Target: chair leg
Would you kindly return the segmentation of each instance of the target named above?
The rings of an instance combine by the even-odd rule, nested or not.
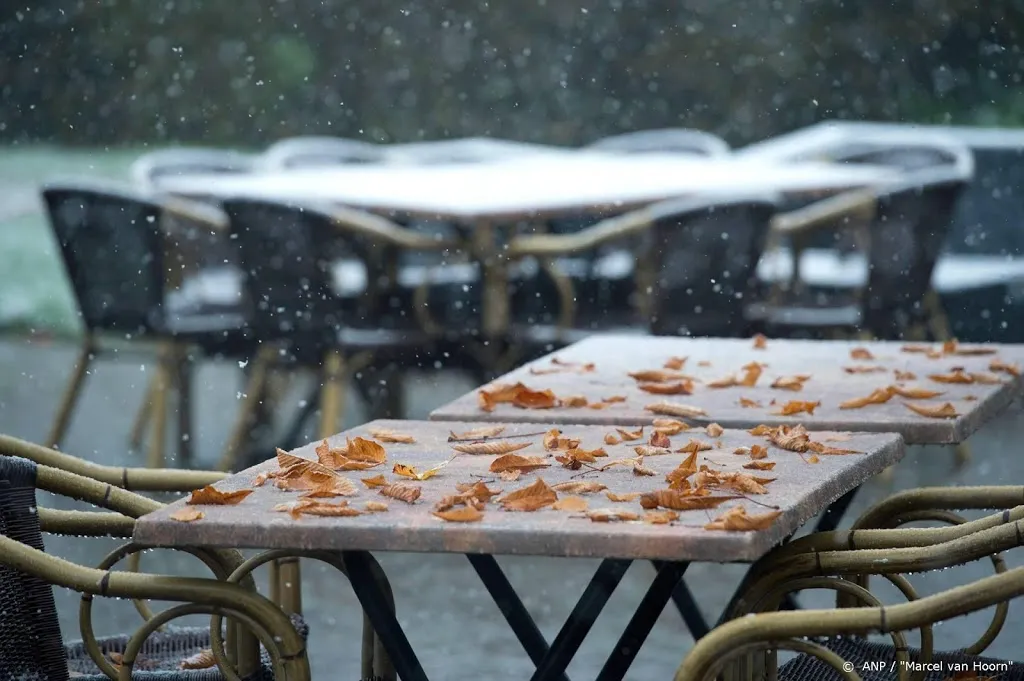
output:
[[[194,366],[186,348],[179,347],[176,352],[174,372],[175,389],[177,394],[177,433],[178,437],[177,446],[178,460],[181,467],[187,469],[191,468],[194,448],[193,440],[192,397],[192,373]]]
[[[152,412],[152,402],[155,389],[155,384],[151,378],[146,388],[145,398],[136,414],[129,437],[129,442],[130,446],[133,450],[137,450],[142,444],[145,433],[145,429],[149,422]]]
[[[959,468],[969,463],[972,459],[972,451],[969,444],[965,442],[955,445],[954,452],[954,458],[955,466]]]
[[[320,403],[321,413],[320,425],[318,434],[320,438],[327,438],[337,433],[341,424],[347,394],[345,378],[345,363],[341,352],[337,350],[329,350],[324,354],[321,378],[322,382]]]
[[[80,350],[70,379],[62,396],[60,403],[45,444],[49,448],[58,448],[65,434],[72,415],[76,406],[90,366],[95,357],[95,344],[91,336],[87,336]]]
[[[162,468],[166,466],[166,433],[168,410],[168,393],[173,387],[174,379],[171,367],[173,360],[174,349],[170,347],[162,347],[158,354],[157,364],[153,380],[154,384],[153,392],[150,439],[147,461],[147,466],[151,468]]]
[[[222,471],[231,471],[237,462],[240,453],[247,440],[252,419],[263,397],[270,366],[276,355],[276,348],[269,346],[261,347],[253,361],[245,391],[245,395],[236,418],[236,422],[226,444],[217,468]]]

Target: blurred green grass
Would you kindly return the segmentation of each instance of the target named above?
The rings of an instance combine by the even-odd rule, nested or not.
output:
[[[58,336],[74,335],[80,331],[74,299],[66,277],[60,255],[39,201],[39,189],[46,181],[67,178],[128,180],[130,164],[143,152],[136,149],[66,148],[37,146],[0,146],[0,192],[4,198],[0,205],[0,330],[7,332],[27,331]]]

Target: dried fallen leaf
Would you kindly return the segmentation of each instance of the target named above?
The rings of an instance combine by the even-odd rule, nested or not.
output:
[[[411,504],[415,502],[420,497],[421,493],[420,487],[401,483],[393,483],[377,489],[381,495]]]
[[[236,505],[250,495],[254,491],[250,489],[237,490],[228,492],[221,491],[210,485],[208,485],[192,492],[187,503],[190,505]]]
[[[640,498],[640,505],[645,509],[664,508],[677,511],[701,510],[714,508],[726,501],[741,498],[736,496],[701,496],[689,495],[677,490],[669,489],[664,489],[642,494]]]
[[[708,530],[731,531],[755,531],[767,529],[781,515],[782,511],[773,511],[756,515],[748,515],[742,506],[737,506],[729,510],[704,527]]]
[[[183,670],[196,670],[213,668],[216,664],[216,659],[211,649],[204,649],[186,658],[179,663],[179,668]]]
[[[631,372],[627,374],[639,383],[665,383],[673,381],[684,381],[691,380],[691,378],[677,371],[663,370],[645,370],[643,371]]]
[[[379,465],[385,461],[386,455],[382,446],[378,443],[360,438],[355,438],[361,442],[355,443],[349,439],[345,447],[331,448],[327,440],[323,440],[315,449],[319,463],[331,470],[338,471],[365,470]]]
[[[742,367],[743,375],[742,377],[738,379],[738,384],[744,387],[755,387],[762,373],[764,365],[756,362],[752,362]]]
[[[838,407],[843,410],[852,409],[858,409],[870,405],[884,404],[890,400],[894,393],[890,388],[880,388],[875,390],[869,395],[844,401]]]
[[[670,449],[662,447],[658,447],[647,445],[634,446],[634,452],[639,456],[655,456],[666,455],[672,453]]]
[[[749,454],[752,460],[758,460],[763,459],[767,457],[767,448],[761,445],[755,445],[757,444],[751,446]]]
[[[856,366],[843,367],[843,372],[850,374],[863,374],[885,372],[886,368],[882,366],[868,365],[860,365]]]
[[[484,481],[478,481],[474,483],[462,483],[456,484],[456,488],[462,497],[471,497],[485,502],[490,500],[493,497],[501,493],[501,490],[493,490],[489,489]]]
[[[548,467],[552,465],[540,457],[533,456],[529,457],[515,454],[506,454],[495,459],[489,467],[489,471],[495,473],[501,473],[512,470],[518,470],[522,472],[527,472],[541,468]]]
[[[661,431],[654,429],[649,437],[648,444],[653,447],[660,448],[667,448],[671,447],[671,441],[668,435]]]
[[[397,463],[393,468],[393,473],[400,476],[420,481],[424,481],[433,477],[451,462],[455,457],[451,458],[419,473],[414,467],[405,464]]]
[[[469,440],[484,439],[494,437],[503,433],[506,428],[505,426],[486,426],[459,433],[450,432],[448,442]]]
[[[634,441],[643,439],[644,435],[644,428],[642,427],[637,430],[631,431],[620,428],[616,429],[620,437],[622,442]]]
[[[761,461],[751,461],[743,465],[743,468],[747,469],[756,470],[772,470],[775,466],[777,462]]]
[[[613,509],[597,509],[586,512],[586,516],[593,522],[608,522],[631,521],[639,520],[641,516],[637,513],[629,511]]]
[[[253,484],[254,487],[260,487],[264,485],[269,478],[270,480],[270,474],[267,472],[260,472],[255,478]]]
[[[1014,377],[1019,377],[1021,372],[1019,364],[1013,363],[1008,363],[998,359],[993,359],[988,366],[989,371],[1000,373],[1005,373]]]
[[[703,416],[707,416],[707,412],[697,407],[678,403],[668,402],[660,402],[647,405],[643,408],[648,411],[658,415],[679,417],[680,418],[691,418]]]
[[[381,474],[368,478],[362,478],[361,481],[369,488],[375,488],[385,486],[387,482],[383,474]]]
[[[633,465],[632,470],[633,476],[640,477],[644,476],[649,477],[657,475],[655,471],[645,467],[641,464],[643,463],[639,461]],[[642,456],[638,458],[642,460]]]
[[[585,396],[579,395],[574,395],[562,398],[558,400],[558,406],[566,408],[582,408],[588,406],[588,400]]]
[[[679,515],[677,512],[669,510],[663,510],[659,511],[646,511],[643,516],[643,522],[650,524],[668,524],[679,519]]]
[[[811,378],[809,375],[795,375],[797,376],[779,377],[771,384],[771,388],[793,391],[799,391],[803,389],[805,382]]]
[[[917,345],[909,344],[901,347],[901,351],[905,353],[920,354],[928,354],[933,352],[933,350],[930,346],[924,345]]]
[[[385,512],[388,510],[388,506],[385,502],[371,501],[367,501],[364,505],[365,510],[368,512]]]
[[[373,428],[369,430],[370,436],[376,440],[383,443],[410,444],[414,444],[415,440],[413,436],[396,432],[388,429],[378,428]]]
[[[970,384],[974,383],[974,378],[961,369],[954,369],[946,374],[933,374],[928,376],[929,379],[939,383],[952,384]]]
[[[723,389],[740,385],[739,379],[734,375],[730,375],[722,378],[712,380],[706,384],[708,388],[715,389]]]
[[[912,411],[922,416],[933,418],[947,419],[959,416],[954,405],[948,402],[940,405],[923,405],[904,402],[905,406]]]
[[[863,452],[855,450],[838,448],[831,447],[822,443],[816,442],[808,442],[808,450],[822,455],[838,455],[859,454]]]
[[[693,393],[693,381],[686,380],[673,383],[643,383],[638,385],[638,389],[649,394],[664,395],[689,395]]]
[[[850,358],[856,360],[871,360],[875,359],[872,353],[866,348],[859,347],[853,348],[850,352]]]
[[[504,470],[499,473],[499,478],[507,482],[513,482],[518,480],[521,476],[523,472],[522,469],[514,469]]]
[[[684,422],[673,419],[661,418],[655,418],[652,423],[654,430],[667,436],[672,436],[690,429],[690,426]]]
[[[553,510],[575,512],[581,512],[587,510],[588,506],[587,500],[578,496],[569,496],[557,500],[551,507]]]
[[[302,515],[309,515],[323,517],[355,517],[363,514],[363,511],[348,506],[348,502],[344,501],[334,504],[325,502],[311,501],[303,501],[287,510],[296,519]]]
[[[465,505],[442,511],[432,511],[433,515],[448,522],[459,522],[463,523],[480,521],[484,517],[484,513],[473,506]]]
[[[694,454],[701,451],[708,451],[714,448],[711,444],[691,438],[687,444],[675,451],[679,453],[687,453]]]
[[[612,445],[618,444],[621,442],[620,438],[616,435],[612,433],[607,433],[604,437],[605,444]]]
[[[996,348],[982,346],[968,347],[960,346],[956,339],[951,339],[944,342],[942,350],[944,354],[951,354],[965,356],[978,356],[991,355],[997,352]]]
[[[913,399],[928,399],[943,395],[943,391],[936,391],[923,388],[910,386],[908,387],[896,385],[892,385],[886,389],[893,394],[904,398]]]
[[[983,372],[973,372],[969,374],[976,384],[987,385],[992,385],[1001,384],[1003,381],[995,374]]]
[[[802,425],[791,426],[780,426],[777,428],[772,428],[768,427],[767,434],[770,442],[779,448],[799,453],[808,451],[810,440],[809,435],[806,430]]]
[[[530,446],[531,442],[515,442],[504,440],[506,441],[475,442],[451,445],[452,449],[462,453],[474,455],[500,455],[518,451]]]
[[[606,497],[613,502],[630,502],[638,499],[641,495],[641,493],[637,493],[617,494],[607,490]]]
[[[753,337],[753,349],[765,349],[767,345],[767,340],[765,336],[761,334],[758,334]]]
[[[820,401],[810,402],[812,401],[788,401],[778,410],[772,413],[776,415],[789,416],[804,413],[813,415],[815,409],[821,405]]]
[[[741,397],[738,402],[741,407],[746,408],[761,408],[761,403],[750,399]]]
[[[325,487],[323,488],[314,489],[299,496],[299,499],[335,498],[341,496],[345,496],[345,495],[330,487]]]
[[[724,428],[717,423],[710,423],[705,429],[706,434],[710,437],[717,438],[721,436],[724,432]]]
[[[375,464],[383,463],[386,459],[386,453],[382,445],[377,442],[357,436],[351,439],[346,438],[345,456],[350,459],[356,461]]]
[[[894,378],[898,381],[902,381],[915,380],[917,375],[912,372],[908,371],[903,371],[896,369],[898,370],[894,370]]]
[[[551,429],[543,436],[543,445],[545,450],[550,451],[575,449],[579,447],[580,443],[580,438],[573,438],[561,437],[561,431],[558,429]]]
[[[192,522],[203,519],[206,516],[204,512],[192,506],[184,506],[170,515],[170,519],[181,522]]]
[[[665,369],[678,371],[682,369],[687,361],[687,357],[672,356],[663,365]]]
[[[601,491],[606,490],[606,485],[593,481],[567,481],[550,486],[557,492],[576,495],[581,494],[589,494]]]
[[[538,477],[535,482],[530,485],[512,492],[497,500],[505,510],[520,511],[534,511],[554,503],[557,499],[557,493]]]

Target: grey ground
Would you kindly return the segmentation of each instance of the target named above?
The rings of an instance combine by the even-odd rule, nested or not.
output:
[[[393,583],[401,621],[430,678],[444,681],[529,677],[532,666],[463,556],[394,554],[378,556]],[[993,423],[973,439],[974,461],[955,471],[951,449],[914,447],[889,482],[875,481],[865,487],[849,517],[895,490],[927,485],[1021,484],[1024,465],[1014,441],[1024,433],[1019,407]],[[69,452],[104,464],[143,465],[143,457],[127,450],[127,432],[147,378],[145,358],[101,362],[91,376],[65,445]],[[42,440],[73,361],[73,347],[11,339],[0,342],[0,431],[37,441]],[[344,579],[312,563],[304,568],[305,614],[312,628],[310,650],[316,679],[357,679],[360,615]],[[501,559],[504,568],[547,638],[551,641],[597,566],[595,560]],[[205,365],[196,377],[197,465],[213,465],[236,409],[239,371],[229,364]],[[631,569],[568,671],[573,679],[594,677],[654,574],[648,565],[637,563]],[[628,675],[628,679],[668,679],[693,642],[672,605],[668,606]],[[474,387],[456,373],[433,373],[410,377],[408,401],[412,418],[425,418],[430,410]],[[709,619],[717,616],[742,573],[743,566],[694,565],[686,577]],[[49,552],[80,563],[95,565],[113,543],[79,538],[49,538]],[[945,649],[969,644],[987,625],[988,612],[944,624],[936,629],[937,644]],[[980,563],[971,567],[921,575],[913,581],[923,593],[931,593],[990,573],[988,564]],[[128,602],[104,602],[97,607],[96,624],[99,634],[132,630],[139,619]],[[144,569],[176,574],[201,574],[197,565],[162,551],[144,559]],[[1010,619],[991,651],[1002,658],[1017,655],[1023,619],[1011,607]],[[77,638],[77,597],[59,589],[57,602],[66,639]],[[365,418],[355,395],[346,423],[353,425]],[[824,594],[809,594],[803,602],[824,608],[828,603]],[[43,505],[72,507],[68,502],[43,498]],[[884,598],[895,601],[895,594],[879,589]],[[1011,568],[1021,563],[1010,554]]]

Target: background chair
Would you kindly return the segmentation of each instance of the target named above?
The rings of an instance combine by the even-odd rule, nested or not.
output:
[[[46,442],[48,446],[60,445],[93,360],[110,345],[150,341],[159,345],[156,372],[147,393],[152,419],[149,461],[153,467],[163,464],[168,393],[178,393],[180,456],[185,464],[190,457],[190,392],[189,369],[196,356],[247,356],[249,350],[244,329],[245,319],[238,300],[210,294],[209,287],[191,285],[196,281],[185,260],[176,251],[177,242],[162,227],[167,214],[183,215],[192,205],[180,200],[171,205],[147,194],[114,187],[82,183],[49,184],[42,192],[48,215],[79,309],[85,332],[82,348]],[[199,209],[186,219],[196,219],[204,214]]]
[[[632,132],[606,137],[591,143],[584,148],[590,150],[606,152],[631,154],[646,153],[685,153],[703,156],[725,156],[731,153],[730,147],[722,138],[703,131],[683,128],[667,128]]]
[[[305,169],[357,163],[373,163],[382,160],[382,152],[377,145],[357,140],[333,137],[303,136],[281,140],[268,147],[258,159],[258,166],[265,170]]]
[[[162,180],[173,177],[194,174],[229,174],[250,172],[253,168],[253,158],[249,155],[231,150],[207,148],[173,148],[150,152],[139,157],[132,165],[130,170],[131,178],[136,186],[143,189],[159,189]]]

